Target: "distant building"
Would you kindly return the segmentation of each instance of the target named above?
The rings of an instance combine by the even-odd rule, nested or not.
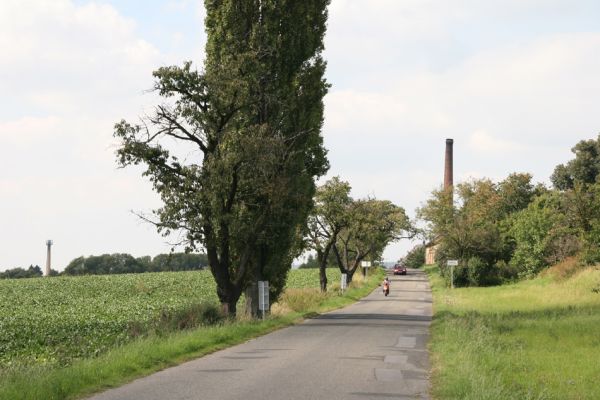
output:
[[[426,247],[425,252],[425,263],[426,265],[430,265],[435,263],[435,258],[436,252],[439,246],[438,244],[432,243]]]

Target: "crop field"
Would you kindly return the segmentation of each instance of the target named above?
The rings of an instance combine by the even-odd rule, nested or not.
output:
[[[305,269],[301,270],[294,270],[290,271],[288,276],[287,287],[292,288],[311,288],[309,287],[318,288],[319,286],[319,273],[318,269]],[[341,276],[339,269],[335,268],[327,268],[327,274],[328,284],[331,285],[340,282]]]
[[[214,281],[209,271],[174,272],[94,276],[42,278],[11,280],[0,280],[0,369],[14,365],[47,364],[67,365],[74,359],[97,355],[116,345],[127,341],[159,319],[161,314],[183,310],[202,303],[217,303]],[[288,288],[319,287],[318,270],[292,270],[288,278]],[[339,282],[340,274],[338,269],[328,271],[329,282]]]

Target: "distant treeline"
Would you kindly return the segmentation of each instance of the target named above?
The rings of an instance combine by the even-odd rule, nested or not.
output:
[[[160,254],[154,257],[146,256],[135,258],[129,254],[119,253],[114,254],[106,254],[98,256],[79,257],[70,262],[65,269],[63,275],[97,275],[172,271],[180,271],[199,270],[207,267],[208,263],[207,257],[203,254],[185,253],[178,253]]]
[[[11,279],[28,278],[39,277],[43,276],[42,269],[37,265],[30,265],[28,269],[26,269],[19,267],[7,270],[3,272],[0,272],[0,279]],[[51,276],[59,275],[58,271],[54,270],[51,270]]]
[[[51,276],[62,275],[98,275],[153,272],[201,270],[208,267],[208,260],[205,254],[185,253],[178,253],[160,254],[152,258],[151,256],[135,257],[129,254],[121,253],[114,254],[106,254],[98,256],[79,257],[71,261],[67,266],[64,271],[60,273],[51,269]],[[20,268],[11,269],[0,273],[0,279],[10,279],[39,277],[43,276],[42,269],[38,266],[31,265],[28,269]]]
[[[299,270],[300,269],[320,268],[319,267],[318,259],[317,259],[314,254],[309,254],[305,262],[298,266]],[[327,268],[338,268],[337,262],[335,258],[335,253],[334,255],[333,251],[329,253],[327,264]]]

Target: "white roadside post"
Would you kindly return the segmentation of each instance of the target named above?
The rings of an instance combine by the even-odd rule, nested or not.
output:
[[[258,285],[259,297],[258,299],[259,303],[259,309],[262,313],[262,318],[265,319],[265,315],[269,310],[269,285],[268,281],[258,281]]]
[[[348,274],[344,273],[342,274],[341,275],[341,287],[342,295],[347,286],[347,275]]]
[[[447,262],[447,266],[451,267],[451,287],[453,290],[454,286],[454,267],[457,266],[458,266],[458,260],[448,260]]]
[[[370,261],[361,261],[361,265],[363,268],[363,274],[366,278],[367,274],[367,269],[372,266]]]

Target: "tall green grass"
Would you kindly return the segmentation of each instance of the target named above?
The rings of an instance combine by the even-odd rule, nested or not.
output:
[[[434,316],[430,347],[433,365],[432,378],[434,399],[600,399],[600,292],[600,268],[589,268],[566,280],[556,281],[549,276],[498,287],[447,289],[435,268],[428,268],[434,294]]]

